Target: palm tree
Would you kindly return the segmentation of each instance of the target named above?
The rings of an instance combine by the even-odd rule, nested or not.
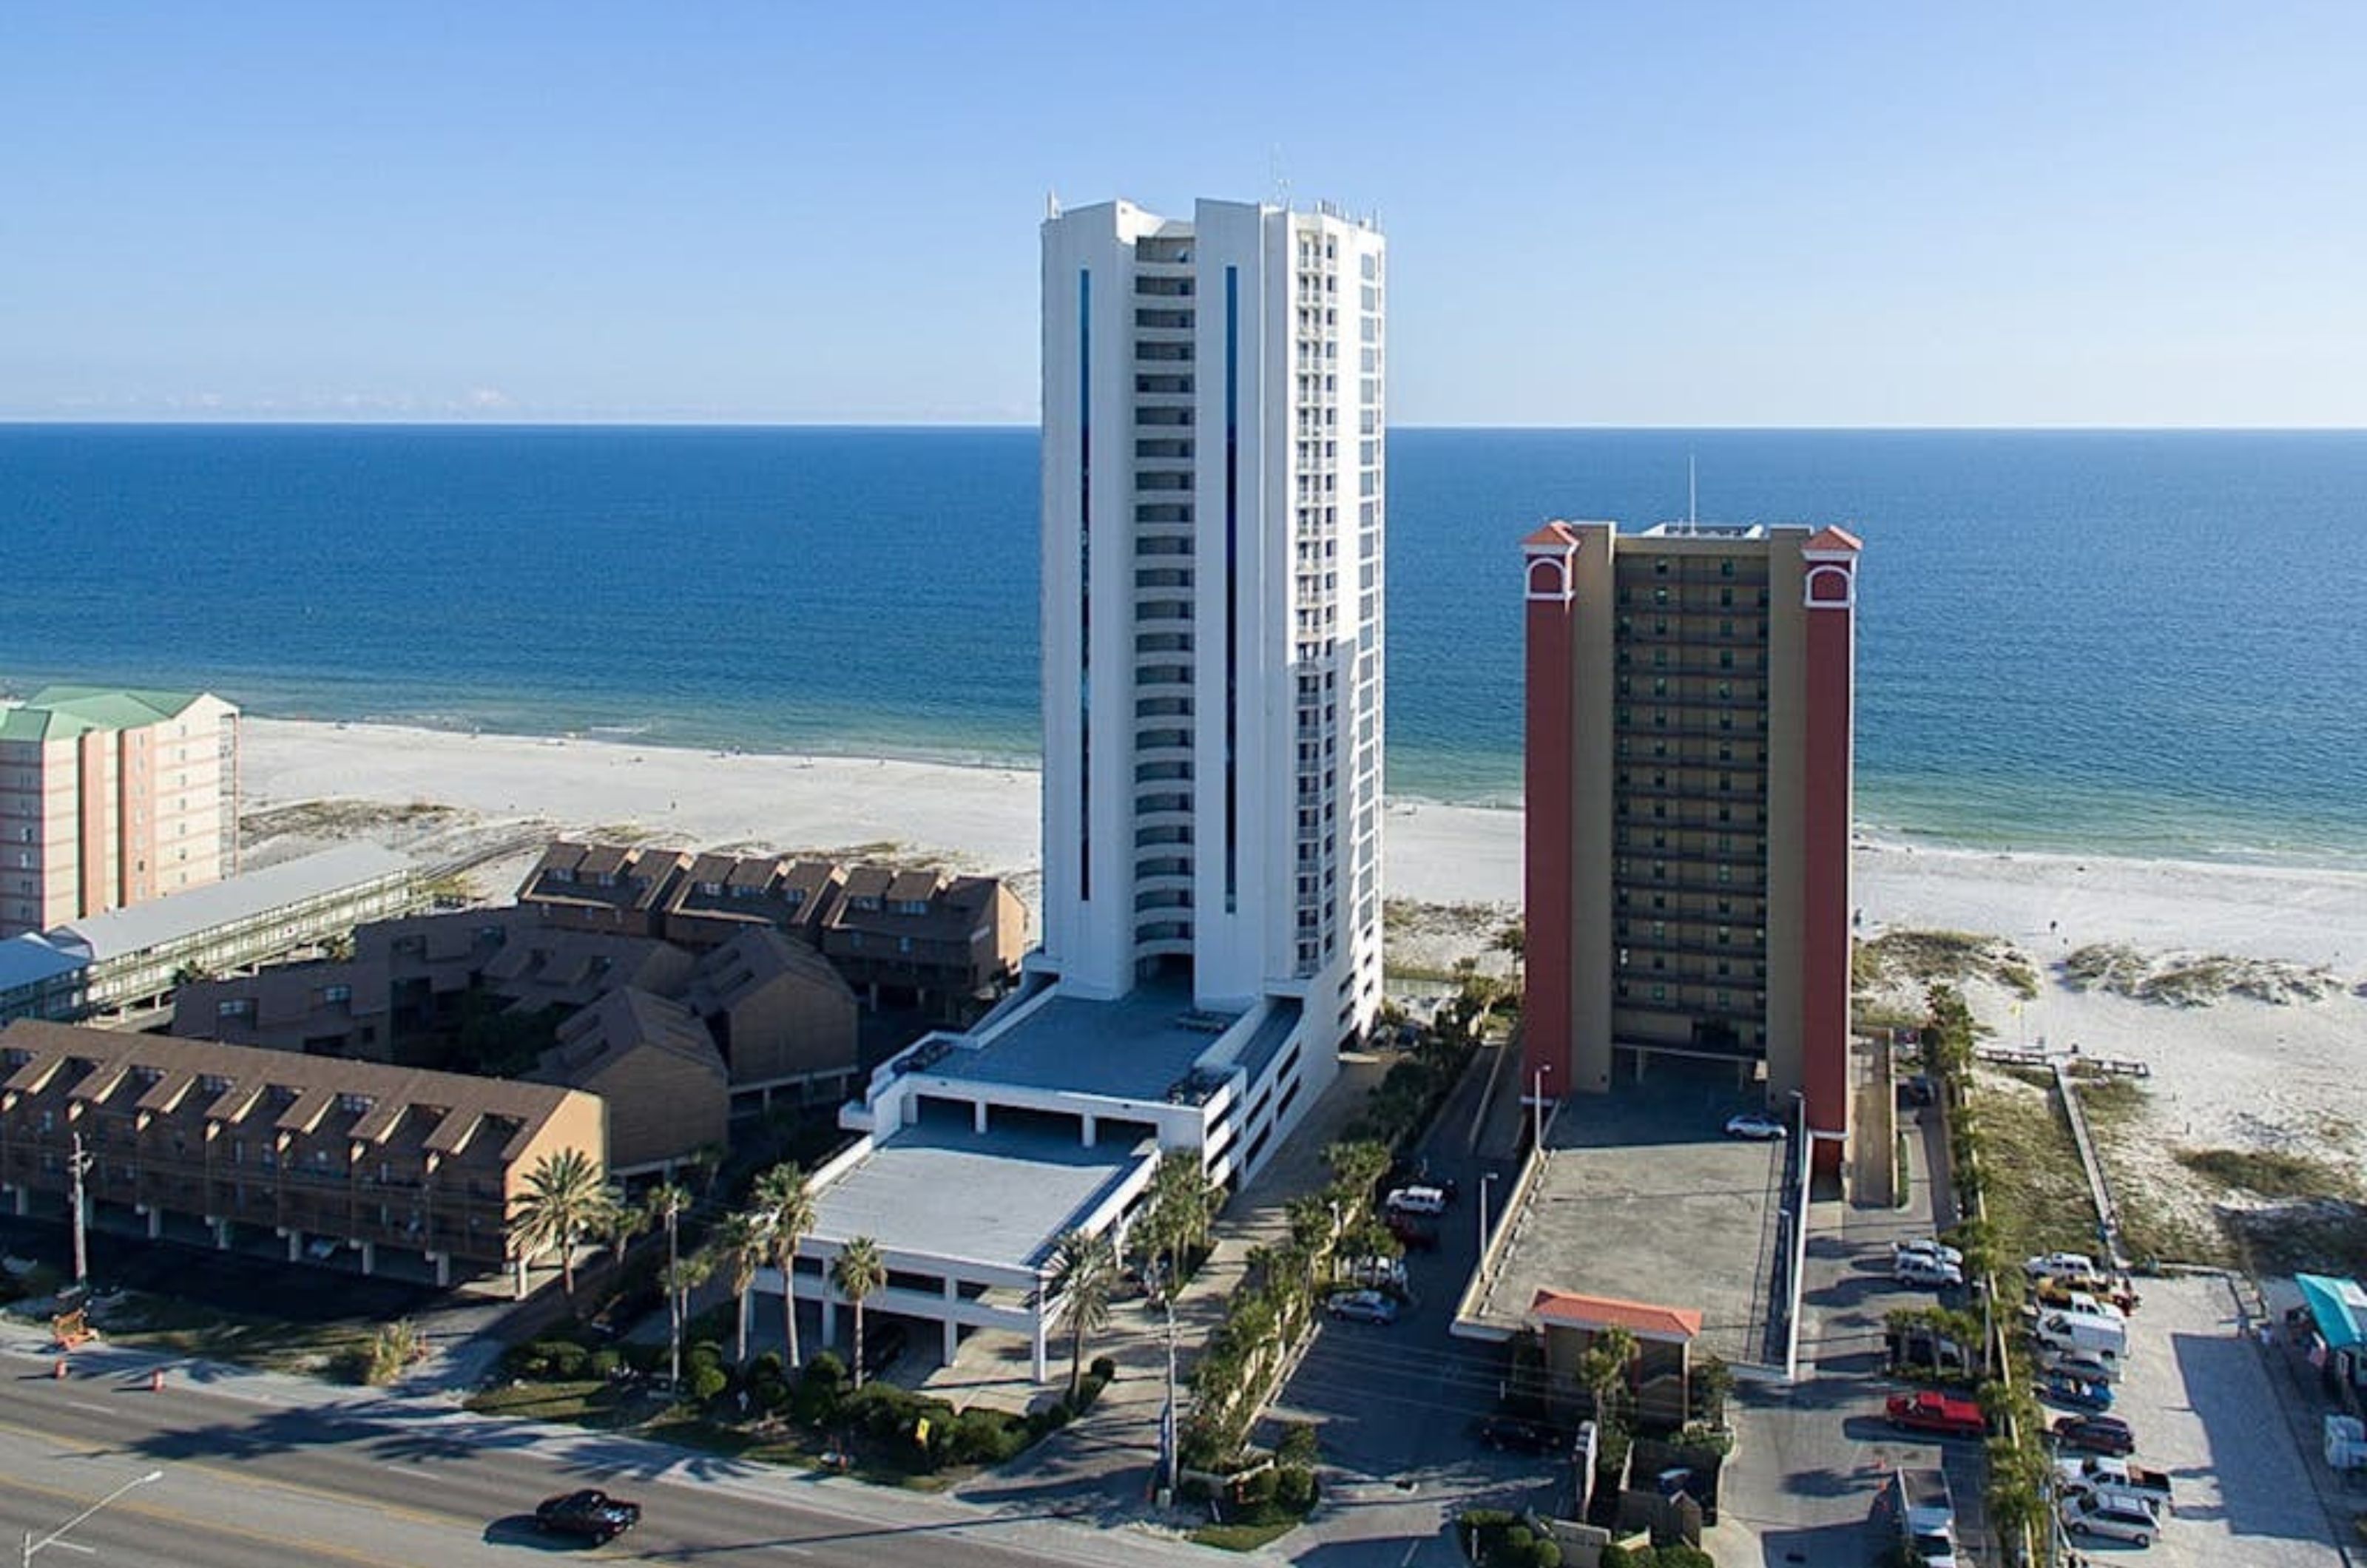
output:
[[[631,1239],[649,1227],[652,1217],[645,1208],[630,1202],[621,1186],[610,1186],[606,1192],[606,1204],[596,1233],[617,1260],[621,1261]]]
[[[1058,1239],[1048,1292],[1064,1303],[1072,1341],[1072,1364],[1069,1397],[1073,1403],[1081,1389],[1082,1350],[1086,1336],[1106,1325],[1116,1271],[1112,1247],[1106,1236],[1096,1236],[1081,1229],[1072,1229]]]
[[[1370,1202],[1375,1186],[1390,1167],[1390,1153],[1386,1145],[1372,1140],[1335,1142],[1325,1149],[1323,1157],[1340,1186],[1353,1201],[1362,1204]]]
[[[583,1239],[601,1229],[611,1197],[600,1166],[583,1151],[571,1146],[544,1155],[526,1177],[526,1190],[512,1196],[511,1239],[530,1258],[554,1247],[560,1251],[563,1292],[572,1306],[574,1251]]]
[[[667,1290],[670,1337],[670,1382],[679,1385],[681,1372],[680,1362],[686,1291],[675,1290],[673,1280],[682,1267],[679,1252],[679,1224],[681,1216],[693,1205],[693,1196],[685,1187],[664,1180],[649,1191],[644,1201],[644,1213],[663,1228],[667,1245]]]
[[[1641,1348],[1634,1334],[1624,1327],[1614,1326],[1596,1330],[1580,1359],[1579,1376],[1593,1401],[1595,1418],[1605,1430],[1619,1418],[1620,1404],[1616,1395],[1628,1385],[1630,1370]]]
[[[770,1245],[765,1227],[756,1214],[735,1212],[723,1217],[709,1238],[707,1249],[714,1260],[716,1270],[726,1278],[736,1304],[736,1362],[744,1366],[749,1357],[749,1298],[758,1269],[762,1266]]]
[[[712,1278],[716,1266],[716,1259],[702,1248],[669,1265],[665,1283],[669,1299],[673,1329],[672,1352],[670,1366],[672,1387],[681,1388],[681,1338],[688,1315],[688,1304],[691,1295]]]
[[[859,1390],[864,1381],[864,1329],[866,1299],[885,1285],[887,1271],[876,1241],[867,1236],[855,1236],[845,1242],[831,1267],[832,1283],[854,1307],[854,1386]]]
[[[795,1260],[799,1244],[811,1231],[816,1221],[816,1205],[804,1173],[795,1162],[787,1162],[769,1168],[758,1177],[752,1191],[756,1212],[764,1220],[769,1261],[782,1277],[784,1325],[788,1368],[793,1371],[800,1366],[794,1285]]]
[[[1197,1149],[1177,1149],[1163,1155],[1153,1178],[1152,1204],[1160,1213],[1160,1231],[1172,1254],[1172,1277],[1180,1283],[1184,1260],[1193,1247],[1206,1244],[1213,1217],[1223,1198],[1222,1190],[1209,1180]]]

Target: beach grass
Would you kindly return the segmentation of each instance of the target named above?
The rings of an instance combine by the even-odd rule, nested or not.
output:
[[[1989,1216],[1997,1230],[2003,1256],[2013,1259],[2054,1250],[2087,1250],[2095,1242],[2097,1217],[2084,1172],[2063,1112],[2054,1100],[2050,1077],[2043,1088],[2011,1074],[1985,1068],[1976,1071],[1971,1081],[1971,1104],[1978,1122],[1982,1141],[1981,1168]]]

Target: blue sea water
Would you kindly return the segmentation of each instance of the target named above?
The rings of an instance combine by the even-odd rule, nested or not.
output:
[[[638,738],[648,742],[1014,761],[1036,750],[1036,442],[1033,430],[0,426],[0,690],[59,680],[213,688],[259,714]],[[1520,538],[1551,515],[1644,525],[1683,513],[1691,458],[1704,520],[1839,522],[1861,534],[1860,818],[1872,831],[1968,846],[2367,863],[2367,433],[2087,433],[1407,430],[1389,438],[1389,773],[1392,790],[1451,800],[1517,801],[1520,775]]]

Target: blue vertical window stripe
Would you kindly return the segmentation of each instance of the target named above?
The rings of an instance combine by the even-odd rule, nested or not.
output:
[[[1078,322],[1079,356],[1078,372],[1080,473],[1079,483],[1080,525],[1080,898],[1090,901],[1092,878],[1091,703],[1091,654],[1092,615],[1091,594],[1092,541],[1091,473],[1093,443],[1091,381],[1091,269],[1080,269]]]
[[[1225,900],[1228,912],[1236,909],[1238,894],[1238,764],[1237,754],[1239,691],[1239,267],[1226,268],[1225,372],[1226,463],[1225,477],[1226,578],[1225,814]]]

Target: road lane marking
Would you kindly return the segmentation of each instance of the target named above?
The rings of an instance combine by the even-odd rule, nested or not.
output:
[[[297,1547],[366,1568],[416,1568],[407,1560],[381,1558],[342,1546],[308,1538],[278,1536],[236,1525],[204,1519],[142,1502],[119,1501],[111,1506],[110,1513],[140,1517],[167,1528],[197,1530],[272,1547]],[[0,1489],[32,1494],[69,1506],[89,1502],[85,1491],[49,1486],[13,1475],[0,1474]]]

